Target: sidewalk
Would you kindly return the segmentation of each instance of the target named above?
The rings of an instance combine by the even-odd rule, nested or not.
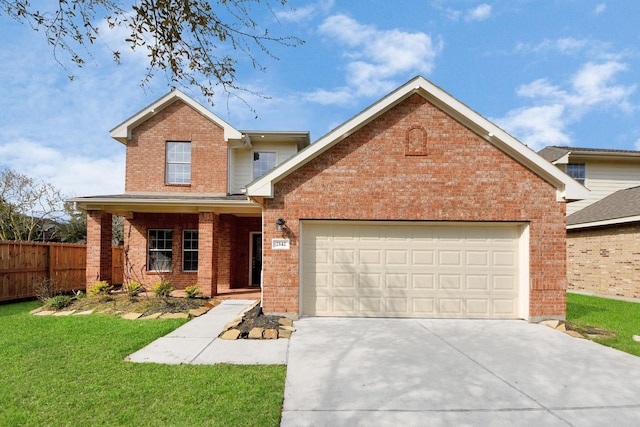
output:
[[[249,365],[266,364],[286,364],[289,345],[289,339],[265,340],[224,340],[217,338],[224,326],[241,312],[252,304],[254,300],[226,300],[205,314],[192,320],[165,336],[158,339],[142,349],[128,356],[127,361],[138,363],[182,364],[245,364]]]

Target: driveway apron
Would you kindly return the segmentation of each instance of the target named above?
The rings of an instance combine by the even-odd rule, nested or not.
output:
[[[585,340],[577,339],[545,326],[519,321],[415,319],[304,318],[296,322],[297,331],[290,341],[282,426],[498,425],[593,426],[615,423],[616,427],[640,425],[640,358]]]

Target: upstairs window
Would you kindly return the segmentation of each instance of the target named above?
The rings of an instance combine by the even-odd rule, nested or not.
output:
[[[168,229],[148,229],[148,236],[147,270],[152,271],[167,272],[171,271],[172,261],[172,230]]]
[[[253,179],[257,179],[275,167],[276,163],[276,153],[272,152],[253,152]]]
[[[166,184],[191,184],[191,142],[167,142],[166,147]]]
[[[198,269],[198,230],[184,230],[183,235],[183,271],[188,272],[196,272]]]
[[[586,169],[584,163],[567,163],[567,174],[582,185],[585,186],[586,174]]]

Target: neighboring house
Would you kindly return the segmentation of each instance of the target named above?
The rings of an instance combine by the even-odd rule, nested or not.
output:
[[[589,196],[582,200],[567,204],[567,215],[570,215],[611,194],[616,191],[640,185],[640,151],[570,147],[550,146],[538,151],[541,156],[555,165],[590,190]]]
[[[566,147],[547,147],[538,153],[581,182],[591,191],[588,198],[569,204],[567,222],[568,263],[567,274],[569,289],[588,291],[597,294],[640,298],[640,151]]]
[[[127,145],[126,192],[122,195],[79,198],[73,200],[88,211],[87,285],[109,276],[111,214],[125,215],[125,243],[132,272],[142,277],[147,285],[161,279],[170,280],[178,287],[199,283],[205,295],[214,295],[222,289],[261,284],[263,311],[289,315],[415,317],[518,318],[533,320],[565,317],[566,266],[565,203],[588,196],[584,188],[518,141],[422,77],[418,76],[307,147],[307,133],[238,131],[178,91],[171,92],[114,129],[110,135]]]

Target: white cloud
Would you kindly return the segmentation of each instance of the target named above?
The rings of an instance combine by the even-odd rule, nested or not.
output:
[[[492,10],[492,6],[488,4],[482,4],[474,8],[467,10],[465,14],[465,21],[482,21],[488,19],[491,15]]]
[[[634,144],[634,149],[640,151],[640,139],[638,139]]]
[[[528,53],[543,54],[555,52],[566,55],[571,55],[583,52],[585,50],[596,52],[599,52],[602,56],[608,49],[608,44],[592,40],[584,39],[578,39],[571,37],[564,37],[566,38],[552,39],[545,39],[540,43],[533,45],[525,43],[518,43],[516,47],[516,51],[522,53]]]
[[[308,99],[324,103],[343,103],[345,98],[377,96],[394,88],[397,84],[396,78],[413,74],[429,74],[433,69],[435,58],[442,48],[441,44],[434,44],[430,36],[421,32],[412,33],[396,29],[388,30],[381,30],[372,25],[362,24],[348,16],[339,14],[326,18],[320,27],[320,33],[344,46],[346,49],[343,55],[349,61],[346,65],[346,77],[347,87],[342,87],[333,91],[319,90],[307,95]]]
[[[566,130],[566,123],[563,115],[565,111],[565,107],[560,104],[553,104],[524,108],[510,111],[505,117],[496,120],[497,123],[506,129],[515,136],[532,149],[537,150],[547,145],[567,145],[572,141]]]
[[[607,5],[604,3],[600,3],[602,4],[598,4],[594,10],[595,15],[596,14],[600,14],[603,13],[606,9]]]
[[[298,8],[291,7],[289,10],[276,12],[276,18],[281,21],[286,22],[303,22],[311,19],[319,13],[326,13],[333,8],[335,1],[333,0],[329,0],[325,1],[321,1]]]
[[[50,183],[60,190],[65,196],[101,195],[122,193],[124,189],[124,149],[121,154],[96,159],[73,153],[65,153],[37,142],[25,139],[16,139],[0,146],[0,157],[4,166],[33,178]]]
[[[601,63],[587,62],[572,77],[565,88],[552,84],[546,79],[539,79],[518,88],[517,95],[531,99],[535,105],[510,111],[502,119],[495,119],[498,123],[533,149],[539,149],[546,145],[567,145],[572,142],[570,134],[567,129],[569,125],[581,119],[587,114],[597,109],[613,108],[626,113],[633,109],[630,98],[636,89],[635,85],[628,86],[616,83],[615,78],[619,73],[627,69],[627,65],[616,61],[610,61]]]

